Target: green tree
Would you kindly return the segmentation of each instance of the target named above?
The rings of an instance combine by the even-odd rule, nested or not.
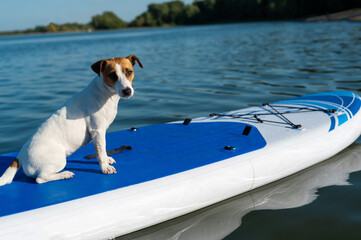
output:
[[[166,25],[183,24],[184,20],[184,13],[185,5],[182,1],[176,0],[178,1],[173,1],[160,4],[148,4],[148,10],[142,14],[136,17],[136,19],[131,22],[129,26],[159,26]]]
[[[59,29],[58,25],[54,24],[55,23],[51,23],[46,27],[46,31],[49,32],[58,32],[59,30]]]
[[[177,23],[178,24],[190,24],[199,22],[198,17],[199,19],[200,14],[200,10],[198,6],[196,5],[190,4],[192,5],[186,5],[180,17],[178,18]]]
[[[169,12],[167,18],[167,23],[172,24],[176,24],[179,20],[180,17],[183,16],[182,14],[184,10],[185,6],[183,2],[181,1],[173,1],[167,3],[169,10]]]
[[[33,31],[34,32],[36,32],[45,33],[47,30],[45,26],[36,26]]]
[[[160,26],[168,22],[169,9],[168,4],[164,3],[166,4],[152,4],[148,5],[148,11],[149,13],[155,21],[155,25]]]
[[[116,16],[113,12],[103,12],[103,14],[101,15],[96,15],[92,17],[92,21],[90,22],[90,26],[91,25],[96,29],[102,30],[103,29],[116,29],[125,28],[127,25],[128,24]]]
[[[196,23],[203,23],[214,22],[216,19],[216,0],[195,0],[193,3],[193,5],[197,6],[199,9],[200,13],[199,13],[197,18],[195,19],[199,22]]]

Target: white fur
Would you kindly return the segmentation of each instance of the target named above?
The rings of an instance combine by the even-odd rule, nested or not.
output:
[[[18,168],[13,167],[9,167],[4,173],[0,179],[0,186],[4,186],[3,185],[11,183],[18,169]]]
[[[130,82],[123,74],[119,65],[117,65],[117,71],[119,78],[114,88],[108,86],[104,83],[102,75],[96,78],[82,91],[69,100],[58,110],[54,113],[44,122],[30,139],[24,144],[17,157],[24,172],[28,176],[36,178],[36,183],[41,183],[55,180],[71,178],[74,174],[67,171],[59,173],[66,166],[66,157],[81,147],[87,144],[92,140],[96,151],[102,173],[109,174],[116,173],[115,167],[109,165],[115,163],[114,159],[107,156],[106,151],[105,132],[116,116],[117,112],[117,106],[120,98],[130,98],[122,95],[122,90],[129,87],[132,91],[131,97],[134,92]],[[15,170],[9,167],[0,179],[0,183],[6,184],[11,182],[15,174],[17,169]]]
[[[118,64],[117,63],[115,67],[116,71],[118,77],[119,75],[119,80],[117,81],[115,85],[115,89],[116,93],[120,96],[124,96],[123,95],[121,91],[126,88],[128,87],[132,90],[131,94],[128,98],[132,97],[134,93],[134,91],[131,85],[131,84],[122,71],[121,66]]]

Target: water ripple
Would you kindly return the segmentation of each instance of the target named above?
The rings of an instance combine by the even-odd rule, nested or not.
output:
[[[89,66],[99,59],[134,54],[141,59],[145,69],[135,68],[136,77],[134,81],[135,95],[132,99],[120,103],[118,116],[110,131],[145,125],[206,115],[212,112],[221,112],[321,91],[344,90],[360,92],[361,61],[359,57],[361,50],[361,33],[359,25],[345,22],[331,23],[266,22],[151,29],[86,33],[0,37],[0,51],[5,62],[0,65],[0,120],[0,144],[2,153],[18,150],[40,123],[71,96],[85,87],[95,76]]]

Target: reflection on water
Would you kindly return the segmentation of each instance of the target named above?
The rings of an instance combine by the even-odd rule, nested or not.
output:
[[[284,179],[230,199],[212,206],[190,214],[138,232],[117,238],[118,240],[133,239],[139,240],[154,239],[185,240],[219,240],[224,238],[242,225],[242,219],[248,212],[267,209],[269,210],[286,209],[300,207],[312,203],[318,196],[318,189],[333,185],[342,186],[349,185],[348,181],[350,173],[361,170],[361,144],[355,144],[337,155],[322,163]],[[259,226],[261,232],[262,226]]]

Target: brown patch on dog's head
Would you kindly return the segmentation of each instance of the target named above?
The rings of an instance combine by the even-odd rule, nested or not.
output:
[[[139,58],[134,55],[131,55],[125,58],[128,59],[132,64],[132,66],[134,66],[136,62],[137,61],[140,67],[143,68],[143,66],[139,59]]]
[[[118,64],[120,67],[122,72],[125,76],[130,82],[131,84],[134,77],[134,73],[133,66],[135,65],[135,61],[137,61],[140,67],[143,68],[143,67],[140,61],[136,56],[132,55],[129,56],[125,58],[121,57],[108,59],[103,59],[95,63],[91,66],[92,70],[99,75],[99,78],[103,73],[103,79],[106,85],[111,86],[109,87],[114,87],[115,82],[120,78],[119,73],[116,66]]]

